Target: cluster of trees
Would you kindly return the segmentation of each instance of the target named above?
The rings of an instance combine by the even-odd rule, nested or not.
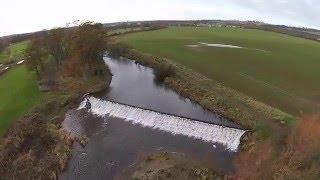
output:
[[[86,22],[72,28],[58,28],[47,31],[43,31],[34,35],[31,39],[30,45],[27,51],[27,64],[30,69],[35,70],[41,79],[52,79],[59,75],[85,77],[93,75],[100,75],[103,63],[102,58],[106,47],[106,43],[105,39],[107,31],[102,24],[90,22]]]

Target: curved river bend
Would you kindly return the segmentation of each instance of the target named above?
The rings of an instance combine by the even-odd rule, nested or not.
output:
[[[152,69],[137,64],[133,61],[122,59],[113,59],[105,56],[104,60],[109,67],[113,75],[109,90],[90,98],[92,107],[90,112],[83,109],[85,102],[81,103],[78,109],[70,110],[67,114],[62,126],[74,136],[86,136],[90,139],[85,149],[75,142],[73,155],[66,170],[61,174],[60,179],[113,179],[119,177],[124,173],[134,167],[136,162],[147,155],[160,152],[177,152],[185,154],[189,158],[200,162],[205,166],[214,168],[221,171],[229,172],[233,170],[232,161],[241,138],[245,131],[239,126],[210,112],[205,110],[200,106],[180,96],[173,91],[155,83]]]

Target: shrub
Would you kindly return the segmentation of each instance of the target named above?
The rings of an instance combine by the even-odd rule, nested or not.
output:
[[[154,69],[155,81],[158,82],[162,83],[167,77],[173,77],[175,74],[175,67],[171,65],[163,64],[161,64],[157,66],[156,65]]]
[[[320,155],[320,121],[314,117],[309,119],[304,119],[299,122],[295,128],[294,126],[286,136],[281,146],[277,145],[274,138],[270,138],[266,140],[257,143],[253,151],[240,153],[235,162],[236,170],[234,178],[237,179],[320,179],[320,173],[319,171],[320,167],[319,159]]]
[[[129,50],[129,46],[125,44],[121,43],[117,43],[115,44],[109,44],[107,50],[108,48],[109,55],[114,58],[118,58],[123,55],[127,53]]]
[[[3,64],[8,65],[12,64],[16,61],[12,58],[7,58],[4,62]]]
[[[7,45],[4,40],[1,40],[0,38],[0,53],[6,49]]]
[[[64,169],[67,158],[71,156],[71,146],[72,140],[67,133],[60,129],[60,123],[54,125],[51,120],[58,117],[64,120],[64,117],[59,114],[63,114],[68,107],[62,107],[65,101],[71,100],[67,97],[54,96],[45,99],[46,104],[37,106],[34,110],[30,112],[12,126],[0,142],[0,179],[56,179],[51,177],[52,174],[60,173]]]
[[[262,121],[259,121],[255,123],[253,129],[253,131],[257,133],[261,138],[265,139],[271,136],[272,134],[272,128],[266,123]]]

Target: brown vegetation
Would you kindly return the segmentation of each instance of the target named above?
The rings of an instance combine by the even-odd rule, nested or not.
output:
[[[45,41],[44,37],[40,36],[36,36],[31,39],[31,42],[27,49],[27,67],[31,70],[35,70],[40,77],[41,74],[39,73],[44,72],[44,62],[48,56],[45,47]]]
[[[165,152],[163,153],[155,154],[149,156],[139,163],[135,170],[130,176],[122,179],[139,179],[143,180],[150,179],[161,179],[168,180],[172,179],[191,180],[207,180],[222,179],[222,176],[212,170],[212,169],[201,167],[196,162],[191,159],[189,159],[182,154],[173,154]]]
[[[71,39],[69,40],[68,55],[71,60],[75,60],[79,62],[85,69],[82,73],[86,74],[87,73],[95,74],[96,67],[97,69],[102,61],[102,58],[106,48],[106,30],[102,24],[85,23],[82,24],[71,33]]]
[[[167,77],[173,77],[175,74],[175,67],[171,65],[167,64],[162,64],[160,65],[155,67],[154,69],[154,73],[156,82],[158,82],[163,83]]]
[[[68,108],[72,105],[75,99],[68,96],[54,95],[44,99],[42,104],[26,115],[19,121],[14,124],[9,130],[1,142],[0,149],[0,176],[4,179],[56,179],[59,172],[61,172],[65,167],[67,161],[71,154],[71,150],[72,140],[67,133],[60,129],[60,124],[64,118],[64,114]]]
[[[320,177],[320,134],[320,123],[319,118],[307,118],[300,121],[295,128],[294,126],[286,136],[279,144],[275,138],[269,138],[264,141],[257,142],[254,148],[250,151],[240,153],[235,162],[236,168],[236,173],[233,179],[319,179]]]
[[[106,30],[102,24],[87,22],[80,25],[74,28],[67,29],[61,28],[53,29],[49,31],[44,31],[41,33],[37,33],[32,39],[28,51],[27,65],[31,70],[35,70],[38,74],[39,79],[45,84],[50,84],[50,88],[57,90],[75,90],[73,93],[85,92],[85,88],[90,88],[85,84],[102,84],[105,88],[112,76],[103,61],[103,55],[106,48]],[[72,84],[76,87],[71,87]]]
[[[0,40],[0,53],[5,50],[6,46],[3,40]]]
[[[129,49],[128,45],[121,43],[111,43],[113,44],[108,44],[108,49],[107,47],[109,55],[114,58],[118,58],[122,55],[127,53],[129,50]]]
[[[106,47],[105,36],[105,29],[101,24],[89,23],[85,23],[71,29],[56,29],[39,33],[32,38],[28,50],[26,62],[30,70],[35,70],[42,85],[43,84],[50,85],[51,92],[48,92],[42,102],[10,128],[0,145],[0,179],[57,179],[58,175],[64,168],[71,153],[72,140],[60,127],[65,115],[66,111],[74,105],[79,96],[84,93],[101,91],[107,88],[111,80],[111,73],[104,63],[102,58]]]

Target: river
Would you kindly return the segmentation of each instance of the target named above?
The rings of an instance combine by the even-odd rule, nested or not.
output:
[[[113,179],[119,177],[134,167],[137,161],[149,154],[161,152],[176,152],[184,154],[189,158],[200,162],[205,166],[224,172],[233,172],[232,161],[241,137],[244,132],[241,127],[204,109],[200,106],[181,96],[169,89],[154,82],[153,70],[126,59],[115,59],[104,57],[105,62],[109,67],[113,75],[109,90],[95,95],[90,98],[93,109],[89,112],[81,107],[84,103],[77,109],[70,110],[67,114],[62,126],[74,136],[87,136],[89,141],[86,147],[82,148],[78,143],[74,143],[73,154],[65,171],[60,175],[59,179]]]

